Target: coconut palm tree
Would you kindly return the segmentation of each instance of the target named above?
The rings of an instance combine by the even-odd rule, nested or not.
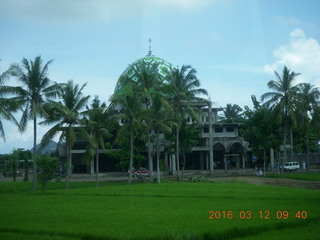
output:
[[[2,87],[2,93],[14,95],[10,100],[13,101],[19,106],[24,108],[21,120],[19,125],[22,132],[26,129],[27,124],[29,120],[33,120],[33,129],[34,133],[33,148],[34,149],[32,158],[33,162],[33,169],[32,190],[36,191],[36,173],[37,169],[36,160],[37,127],[38,117],[43,117],[47,115],[43,107],[47,99],[55,98],[57,94],[57,85],[52,83],[48,77],[48,68],[52,61],[53,60],[48,61],[45,65],[42,61],[41,56],[36,56],[34,61],[23,58],[21,65],[17,64],[12,64],[8,70],[11,75],[17,78],[18,82],[23,85],[17,87],[5,86]]]
[[[236,104],[227,104],[226,108],[223,109],[224,116],[222,118],[221,116],[221,121],[227,123],[238,123],[243,121],[242,114],[243,109],[239,106]]]
[[[291,119],[292,123],[293,121],[294,112],[296,108],[298,87],[294,84],[295,78],[301,73],[296,73],[292,71],[285,66],[282,71],[282,75],[278,74],[275,70],[276,80],[272,80],[268,82],[268,87],[274,91],[265,93],[261,96],[261,100],[266,102],[263,104],[268,108],[272,110],[277,112],[279,118],[283,124],[284,134],[283,139],[284,157],[283,161],[286,162],[287,157],[286,152],[286,142],[288,130],[288,127]]]
[[[5,81],[9,79],[9,71],[8,70],[0,74],[0,86],[4,84]],[[1,58],[0,60],[1,62]]]
[[[122,80],[121,85],[130,85],[137,91],[141,94],[141,100],[147,110],[152,107],[152,96],[159,91],[162,84],[161,77],[158,70],[159,63],[141,61],[135,64],[130,66],[133,71],[133,75],[129,78],[121,78]],[[151,129],[147,128],[146,129],[148,132],[148,159],[150,175],[150,182],[153,182],[153,164],[152,153],[151,134],[149,133]],[[146,125],[150,127],[150,124]]]
[[[131,184],[132,180],[133,155],[134,143],[134,136],[137,132],[138,128],[144,125],[142,121],[145,115],[145,109],[143,109],[141,102],[141,95],[136,91],[129,85],[122,87],[120,91],[112,95],[110,100],[112,103],[111,109],[112,107],[114,109],[119,108],[120,112],[119,117],[121,119],[122,125],[117,135],[116,142],[120,138],[124,136],[128,131],[130,134],[130,151],[129,172],[129,178],[128,183]]]
[[[193,119],[197,119],[195,111],[192,107],[192,102],[197,101],[205,101],[196,95],[200,95],[198,94],[207,95],[207,91],[205,89],[199,88],[200,82],[196,76],[196,70],[189,65],[183,65],[180,69],[176,68],[172,68],[168,73],[167,77],[167,81],[164,87],[164,92],[168,101],[171,105],[174,113],[178,121],[178,125],[182,125],[181,124],[182,119],[186,117],[187,112]],[[181,180],[180,172],[179,149],[179,127],[176,127],[176,156],[178,175],[178,179]]]
[[[83,135],[88,142],[88,145],[85,156],[91,159],[95,154],[96,162],[96,186],[99,187],[99,149],[105,149],[105,139],[109,136],[109,132],[107,128],[109,115],[108,111],[106,109],[106,104],[104,103],[101,104],[99,99],[96,95],[92,103],[90,109],[87,105],[87,109],[84,113],[84,118],[81,123],[85,126],[81,129],[82,137]]]
[[[298,108],[297,110],[298,118],[301,119],[300,123],[304,124],[304,128],[306,132],[307,155],[307,170],[309,170],[309,161],[310,163],[309,154],[309,131],[311,119],[311,117],[316,110],[317,106],[317,101],[319,100],[320,94],[319,89],[308,83],[301,83],[297,85],[298,89]]]
[[[67,190],[69,186],[69,180],[71,173],[71,166],[72,162],[71,155],[71,150],[76,139],[77,132],[77,128],[80,124],[82,114],[81,110],[85,107],[90,96],[84,96],[82,91],[86,85],[86,82],[80,88],[78,84],[74,84],[72,80],[70,80],[65,84],[61,84],[60,87],[59,95],[62,99],[58,102],[49,100],[46,106],[47,111],[49,114],[44,121],[39,124],[44,125],[50,125],[54,124],[43,137],[41,143],[42,146],[47,144],[47,142],[61,132],[60,138],[59,142],[65,141],[66,145],[67,166],[66,187]]]
[[[3,126],[2,119],[4,119],[10,121],[14,123],[18,126],[18,123],[15,118],[12,112],[15,112],[17,110],[17,106],[14,102],[9,99],[5,97],[3,97],[3,92],[2,94],[3,89],[2,86],[5,82],[5,81],[9,79],[9,71],[4,71],[6,72],[1,73],[0,78],[0,137],[3,138],[4,141],[6,141],[5,134]]]
[[[150,128],[154,129],[156,133],[156,148],[157,162],[157,180],[159,184],[160,182],[160,132],[164,133],[168,133],[171,132],[171,127],[173,126],[174,122],[172,118],[172,110],[170,105],[169,104],[161,94],[156,94],[153,96],[152,103],[152,107],[149,111],[148,117],[147,119],[149,120]]]

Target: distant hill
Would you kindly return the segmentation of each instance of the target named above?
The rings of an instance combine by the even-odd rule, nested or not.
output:
[[[41,155],[44,154],[50,154],[51,150],[55,148],[56,148],[57,144],[57,142],[53,141],[50,140],[47,146],[44,148],[39,152]],[[40,146],[40,144],[36,145],[37,152],[39,150]],[[33,148],[29,150],[31,151],[32,152],[33,152]]]

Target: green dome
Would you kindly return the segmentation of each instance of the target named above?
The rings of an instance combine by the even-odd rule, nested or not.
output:
[[[158,72],[160,75],[161,80],[163,81],[165,77],[167,72],[172,68],[173,68],[172,64],[161,58],[155,56],[149,55],[146,56],[146,57],[138,59],[126,68],[124,72],[121,74],[120,78],[124,76],[125,76],[135,81],[137,81],[137,77],[135,73],[137,69],[141,64],[145,64],[148,68],[151,68],[155,63],[158,67]],[[118,81],[115,88],[115,93],[118,92],[121,86],[119,79]]]

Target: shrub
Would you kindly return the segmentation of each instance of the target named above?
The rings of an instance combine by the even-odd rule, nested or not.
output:
[[[189,178],[189,182],[208,182],[208,179],[203,176],[193,176]]]
[[[37,162],[39,169],[38,176],[37,178],[39,182],[42,186],[42,192],[45,193],[47,184],[49,181],[56,177],[56,173],[59,162],[57,158],[54,158],[42,156]]]

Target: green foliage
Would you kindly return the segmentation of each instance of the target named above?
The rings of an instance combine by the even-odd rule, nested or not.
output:
[[[17,164],[18,157],[17,152],[13,152],[13,155],[12,153],[9,159],[10,159],[10,165],[12,173],[13,180],[15,183],[16,179],[17,172],[17,168],[18,162]]]
[[[180,154],[181,155],[191,152],[193,147],[197,145],[199,141],[200,134],[200,130],[198,124],[194,123],[190,124],[187,124],[186,120],[182,120],[181,127],[179,132]],[[171,152],[174,152],[176,136],[176,132],[173,132],[169,134],[165,134],[165,138],[169,140],[172,144],[169,147]]]
[[[243,114],[242,112],[243,110],[239,105],[235,104],[228,104],[227,103],[226,108],[223,109],[223,116],[220,116],[219,118],[220,122],[229,123],[239,123],[243,122]]]
[[[188,181],[191,182],[208,182],[208,179],[203,176],[193,176],[191,177],[190,177]]]
[[[71,150],[75,141],[79,135],[79,130],[75,126],[81,124],[82,109],[86,106],[88,99],[89,101],[90,96],[84,96],[82,91],[86,85],[86,83],[81,86],[75,84],[71,79],[65,84],[60,84],[56,86],[59,89],[58,94],[61,99],[62,100],[58,102],[54,101],[48,101],[45,109],[49,109],[51,114],[47,115],[45,120],[39,124],[46,125],[50,125],[55,124],[44,135],[41,141],[41,147],[45,146],[49,141],[57,135],[61,133],[59,142],[65,141],[67,148],[67,166],[66,185],[66,189],[68,189],[69,183],[69,178],[71,174]]]
[[[189,153],[191,152],[193,147],[194,147],[198,144],[199,140],[200,134],[199,126],[195,123],[189,124],[187,124],[185,120],[181,122],[183,123],[182,124],[180,130],[179,138],[180,144],[180,150],[182,154]]]
[[[47,184],[50,181],[54,178],[56,177],[55,174],[57,170],[59,164],[59,160],[57,158],[53,158],[42,156],[37,160],[39,169],[38,175],[37,173],[39,183],[42,185],[42,190],[43,194],[46,192]]]
[[[106,154],[108,159],[109,158],[116,159],[118,163],[117,164],[118,169],[122,170],[123,171],[128,171],[129,167],[130,152],[124,149],[120,149],[122,150],[114,150],[108,151]],[[133,164],[134,168],[138,169],[146,159],[146,157],[138,152],[134,154],[134,162]]]
[[[264,149],[267,150],[270,148],[278,148],[281,143],[280,139],[281,139],[280,135],[279,128],[274,120],[275,118],[275,114],[259,104],[253,95],[252,98],[255,108],[252,110],[247,107],[245,113],[246,119],[244,127],[242,130],[242,134],[244,138],[249,144],[250,148],[252,148],[254,152],[258,156],[262,154],[260,151]]]

